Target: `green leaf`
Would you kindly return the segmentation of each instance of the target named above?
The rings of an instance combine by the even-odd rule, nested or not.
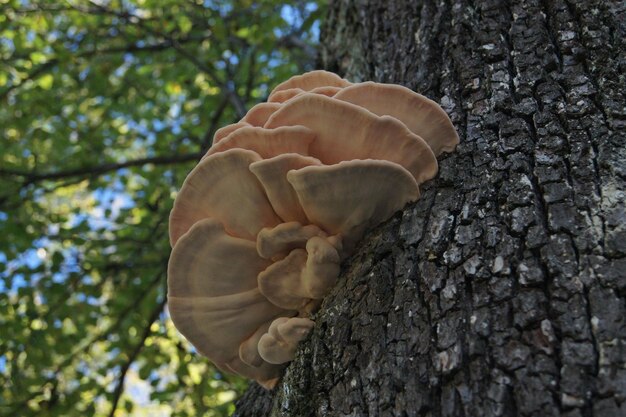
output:
[[[29,57],[30,57],[31,62],[34,64],[39,64],[46,61],[47,59],[46,55],[44,53],[37,51],[30,53]]]
[[[38,85],[44,90],[49,90],[52,88],[53,84],[54,78],[52,74],[45,74],[39,78]]]
[[[190,32],[192,28],[193,24],[191,20],[186,16],[184,15],[180,15],[177,20],[177,22],[178,26],[183,34],[186,34]]]

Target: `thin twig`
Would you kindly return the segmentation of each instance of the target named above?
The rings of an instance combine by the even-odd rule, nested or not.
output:
[[[248,71],[246,85],[245,94],[244,96],[246,101],[249,101],[254,87],[254,83],[256,74],[256,53],[255,48],[250,48],[250,54]]]
[[[224,96],[218,106],[215,110],[209,124],[209,127],[206,132],[201,143],[201,153],[204,154],[208,149],[211,145],[212,139],[219,124],[219,122],[229,102],[228,98]]]
[[[117,380],[117,384],[113,394],[112,406],[108,417],[113,417],[114,415],[124,390],[124,385],[126,376],[131,365],[137,358],[145,344],[145,342],[152,332],[151,327],[154,322],[158,319],[166,303],[166,297],[164,297],[162,301],[158,303],[158,304],[151,314],[148,321],[147,326],[145,326],[139,342],[131,352],[126,362],[122,366]]]

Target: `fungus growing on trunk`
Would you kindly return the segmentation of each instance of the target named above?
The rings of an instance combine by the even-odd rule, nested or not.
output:
[[[380,116],[388,115],[397,119],[406,125],[408,129],[425,140],[436,156],[443,151],[450,152],[454,149],[459,140],[458,135],[446,113],[437,103],[403,86],[390,84],[383,84],[371,82],[366,82],[351,85],[337,92],[333,97],[338,100],[348,102],[364,108]]]
[[[275,212],[285,222],[295,221],[305,224],[309,223],[295,191],[287,179],[287,173],[290,171],[313,165],[321,165],[321,162],[315,158],[292,153],[286,153],[272,158],[252,163],[249,168],[262,185]]]
[[[350,255],[367,230],[388,219],[396,212],[419,197],[419,184],[434,177],[437,171],[436,154],[453,150],[458,142],[458,136],[445,112],[434,102],[401,86],[372,83],[353,84],[327,71],[314,71],[290,79],[276,87],[265,103],[255,105],[241,121],[221,128],[215,134],[212,147],[185,180],[170,215],[170,239],[173,249],[168,269],[168,294],[170,314],[177,328],[198,350],[222,369],[254,379],[267,388],[274,386],[281,374],[283,364],[293,359],[297,345],[314,328],[311,318],[338,279],[341,261]]]
[[[208,357],[216,366],[225,371],[234,370],[266,384],[278,376],[280,370],[262,361],[259,355],[249,351],[244,360],[239,353],[241,345],[254,336],[258,329],[280,316],[289,316],[294,314],[271,303],[259,290],[256,276],[272,263],[258,256],[255,242],[228,235],[219,221],[214,219],[205,219],[197,222],[178,240],[172,252],[168,267],[168,300],[170,314],[175,325],[196,348],[199,352]]]
[[[212,146],[204,157],[217,153],[225,151],[229,149],[248,149],[256,152],[264,159],[288,153],[295,153],[303,155],[307,155],[309,146],[317,134],[307,128],[302,126],[287,126],[275,129],[267,129],[260,127],[247,126],[238,128],[234,130],[222,140]]]
[[[229,135],[232,132],[242,127],[251,126],[253,125],[242,121],[236,123],[224,126],[216,131],[213,137],[212,145],[215,145],[222,139]]]
[[[266,362],[274,364],[281,364],[292,360],[298,343],[304,339],[308,334],[315,323],[307,318],[288,318],[282,317],[273,321],[269,327],[268,332],[261,337],[258,344],[258,348],[260,355]]]
[[[170,241],[173,248],[180,237],[196,222],[206,218],[213,218],[223,223],[227,231],[233,235],[255,241],[258,233],[263,227],[274,226],[282,222],[274,212],[261,185],[254,174],[248,169],[251,163],[262,160],[256,152],[242,149],[231,149],[203,159],[186,178],[176,198],[169,220]]]
[[[408,171],[399,165],[388,161],[367,159],[361,160],[344,161],[333,165],[310,166],[288,172],[287,179],[292,186],[309,221],[330,234],[342,236],[344,246],[343,250],[351,250],[361,237],[366,229],[375,226],[388,218],[407,203],[417,200],[419,193],[418,184]]]
[[[286,102],[269,118],[264,127],[268,129],[274,129],[283,126],[305,126],[317,134],[309,149],[310,155],[319,159],[324,164],[329,165],[356,159],[369,159],[386,160],[405,167],[420,183],[433,177],[437,170],[437,162],[431,149],[423,139],[413,133],[400,121],[390,116],[380,117],[361,107],[326,96],[312,93],[303,93]]]
[[[348,81],[331,72],[319,70],[305,73],[305,74],[294,76],[276,86],[267,99],[271,102],[274,96],[282,91],[295,88],[298,88],[304,91],[310,91],[316,88],[331,87],[343,88],[353,84]]]
[[[251,108],[246,114],[242,120],[242,121],[247,123],[253,126],[262,127],[272,114],[276,111],[281,107],[281,103],[259,103]]]

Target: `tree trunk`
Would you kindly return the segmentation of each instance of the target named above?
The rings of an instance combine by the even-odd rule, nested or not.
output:
[[[339,284],[324,302],[310,338],[302,346],[278,388],[269,393],[254,385],[240,401],[235,416],[626,416],[626,217],[624,209],[626,170],[624,75],[626,68],[626,7],[622,1],[591,0],[439,1],[338,0],[331,3],[322,36],[322,64],[354,81],[370,80],[403,84],[439,102],[450,116],[462,139],[457,151],[441,158],[439,176],[423,186],[421,199],[369,234],[353,257],[344,263]]]

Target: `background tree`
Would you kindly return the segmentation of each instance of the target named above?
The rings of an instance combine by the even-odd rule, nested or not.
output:
[[[422,199],[366,237],[357,253],[344,263],[340,283],[321,307],[312,336],[300,349],[282,384],[272,393],[252,386],[238,406],[237,416],[615,416],[626,415],[626,225],[624,183],[626,179],[625,22],[624,2],[592,0],[437,1],[337,0],[331,3],[321,38],[323,65],[355,81],[370,80],[403,84],[438,101],[450,115],[462,138],[457,151],[440,160],[440,176],[423,187]]]
[[[170,250],[167,235],[167,221],[173,198],[188,171],[206,151],[217,128],[239,119],[253,103],[264,99],[274,84],[312,67],[317,16],[322,12],[314,2],[163,0],[47,0],[43,1],[3,0],[0,9],[0,416],[18,416],[225,415],[232,411],[232,398],[246,386],[243,380],[218,373],[208,361],[195,354],[174,329],[164,310],[166,266]]]

